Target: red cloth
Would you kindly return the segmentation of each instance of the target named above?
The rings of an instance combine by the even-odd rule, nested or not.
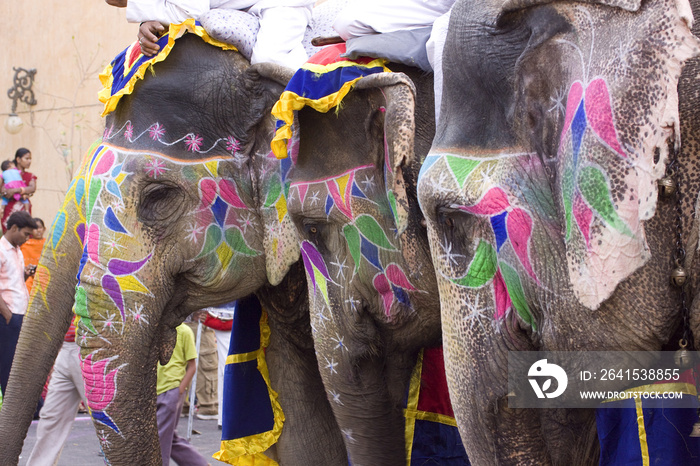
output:
[[[75,323],[75,319],[74,318],[71,322],[70,326],[64,338],[65,343],[66,342],[75,342],[76,327]]]
[[[215,317],[208,313],[207,312],[206,320],[202,323],[206,326],[215,330],[228,331],[232,330],[233,319],[223,320]]]
[[[3,234],[7,231],[6,222],[9,216],[16,211],[26,210],[31,216],[32,210],[32,205],[28,198],[26,204],[16,200],[12,196],[6,206],[5,205],[1,222]],[[34,181],[38,178],[31,173],[26,171],[21,171],[22,179],[28,187],[33,180]]]

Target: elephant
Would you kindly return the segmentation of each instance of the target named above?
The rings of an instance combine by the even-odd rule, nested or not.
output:
[[[591,410],[519,410],[508,406],[507,357],[509,351],[660,350],[680,326],[680,297],[669,281],[676,249],[674,204],[658,198],[657,184],[680,145],[677,84],[684,61],[698,54],[698,40],[691,34],[692,14],[687,1],[589,0],[576,2],[551,0],[459,1],[453,6],[443,57],[443,95],[436,135],[418,178],[418,199],[427,224],[429,242],[439,290],[447,381],[460,433],[472,464],[586,464],[595,463],[595,421]],[[679,159],[684,176],[697,180],[697,162]],[[692,218],[698,183],[684,205],[685,222]]]
[[[268,64],[251,65],[241,54],[207,44],[192,33],[178,39],[166,61],[155,63],[129,95],[124,95],[107,118],[104,136],[88,153],[50,230],[38,269],[0,420],[0,465],[16,464],[36,401],[75,310],[87,398],[100,443],[110,464],[162,465],[155,414],[156,362],[167,363],[175,343],[175,328],[193,311],[257,293],[268,314],[271,336],[266,355],[271,381],[287,418],[276,448],[281,464],[347,464],[347,453],[320,379],[309,325],[308,296],[295,228],[286,212],[281,165],[268,149],[275,125],[269,111],[292,74],[287,69]]]
[[[392,71],[362,77],[344,98],[339,110],[322,113],[309,106],[298,111],[299,150],[289,175],[290,189],[288,208],[300,236],[302,256],[306,266],[313,336],[320,371],[352,464],[406,465],[404,408],[410,378],[421,348],[440,345],[439,304],[426,233],[416,199],[415,183],[422,159],[428,152],[434,133],[433,76],[403,65],[390,63],[386,67]]]

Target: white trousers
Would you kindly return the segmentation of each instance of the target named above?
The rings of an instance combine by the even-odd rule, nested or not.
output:
[[[224,371],[228,354],[231,335],[231,331],[214,330],[217,344],[218,364],[218,425],[222,427],[223,400],[224,388]]]
[[[81,372],[79,355],[80,349],[76,343],[70,342],[64,342],[55,362],[44,405],[40,413],[40,418],[37,431],[37,439],[27,463],[28,466],[51,466],[57,464],[64,444],[70,432],[81,401],[87,406],[87,400],[85,399],[83,378]]]

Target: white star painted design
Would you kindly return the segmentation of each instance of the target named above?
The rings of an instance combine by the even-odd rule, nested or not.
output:
[[[133,318],[134,322],[138,323],[140,326],[144,324],[144,322],[147,326],[149,323],[146,317],[143,313],[143,305],[139,304],[137,304],[135,309],[129,309],[131,317]]]
[[[98,437],[100,443],[103,450],[109,450],[111,446],[111,441],[108,440],[109,436],[110,435],[106,433],[102,430],[100,430]]]
[[[344,344],[344,337],[342,337],[337,333],[336,332],[336,337],[332,337],[331,340],[335,342],[336,346],[335,345],[334,350],[340,349],[343,350],[347,351],[347,347]]]
[[[340,394],[332,390],[330,390],[329,393],[331,395],[332,401],[336,403],[336,404],[343,405],[342,401],[340,399]]]
[[[119,199],[115,199],[111,204],[112,209],[115,213],[119,213],[123,212],[125,208],[123,202]]]
[[[193,244],[197,244],[198,242],[199,235],[201,235],[203,231],[204,227],[202,226],[198,226],[195,224],[190,224],[185,230],[187,234],[185,238]]]
[[[341,264],[339,257],[337,256],[336,255],[335,262],[331,262],[331,265],[337,266],[336,279],[341,279],[339,278],[345,279],[344,270],[345,269],[349,267],[346,264],[347,257],[343,259],[343,260]]]
[[[104,245],[108,248],[108,252],[111,254],[115,252],[116,251],[122,251],[125,247],[114,240],[110,240],[112,241],[103,242],[103,246]]]
[[[93,284],[97,284],[99,281],[97,274],[96,268],[90,267],[89,271],[85,276],[83,280],[84,281]]]
[[[563,102],[565,97],[565,91],[562,89],[558,89],[555,96],[550,96],[550,100],[554,105],[547,111],[551,113],[554,111],[558,114],[564,115],[566,110]]]
[[[623,74],[630,66],[630,57],[634,49],[633,45],[631,40],[624,44],[621,38],[620,40],[619,46],[616,51],[617,59],[615,62],[615,79],[617,80],[619,74]]]
[[[331,321],[330,320],[329,318],[325,316],[325,306],[318,314],[318,324],[324,329],[326,329],[326,323]]]
[[[331,374],[337,374],[337,370],[336,368],[338,365],[338,363],[334,361],[333,357],[329,362],[328,358],[324,357],[326,361],[327,365],[326,364],[325,368],[329,369]]]
[[[372,188],[376,187],[375,186],[375,183],[374,176],[373,174],[370,178],[366,175],[364,180],[360,182],[362,183],[361,184],[365,185],[365,189]]]
[[[350,307],[353,311],[358,312],[357,307],[358,304],[360,303],[359,300],[356,300],[352,297],[351,297],[344,301],[345,303],[350,305]]]
[[[488,306],[482,307],[480,305],[480,295],[476,293],[476,298],[472,301],[463,299],[462,303],[464,307],[468,312],[463,318],[464,321],[468,321],[470,325],[470,329],[473,329],[475,323],[481,326],[485,331],[482,321],[482,319],[489,321],[490,308]]]
[[[491,186],[493,183],[492,179],[493,173],[495,169],[495,165],[489,164],[482,169],[480,173],[481,177],[480,182],[482,186]]]
[[[244,215],[240,215],[239,217],[239,221],[243,229],[244,236],[246,233],[247,235],[247,227],[254,227],[255,225],[254,217],[252,213],[248,212]]]
[[[309,198],[309,200],[311,204],[311,206],[315,206],[320,200],[319,196],[320,192],[315,190]]]
[[[108,330],[112,332],[117,332],[117,329],[116,329],[114,320],[117,314],[113,314],[107,313],[107,315],[102,315],[103,319],[104,317],[103,323],[103,327]]]
[[[459,254],[453,254],[452,251],[453,246],[445,237],[443,245],[441,243],[441,248],[444,252],[444,254],[439,255],[439,258],[447,261],[449,266],[452,267],[457,265],[457,261],[456,258],[463,258],[466,256]]]

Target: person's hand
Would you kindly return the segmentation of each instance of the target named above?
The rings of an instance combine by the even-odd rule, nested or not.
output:
[[[206,319],[207,315],[207,311],[201,310],[197,311],[195,311],[192,316],[192,320],[195,322],[200,322],[204,323]]]
[[[36,271],[36,265],[30,265],[32,264],[25,266],[24,270],[26,278],[34,275]]]
[[[112,6],[124,8],[127,7],[127,0],[105,0],[107,4],[108,4]]]
[[[5,320],[7,325],[9,325],[12,318],[12,313],[8,311],[6,313],[4,310],[0,309],[0,313]]]
[[[157,44],[157,39],[165,32],[165,28],[159,21],[148,21],[141,23],[137,37],[143,54],[150,57],[158,53],[160,48]]]

